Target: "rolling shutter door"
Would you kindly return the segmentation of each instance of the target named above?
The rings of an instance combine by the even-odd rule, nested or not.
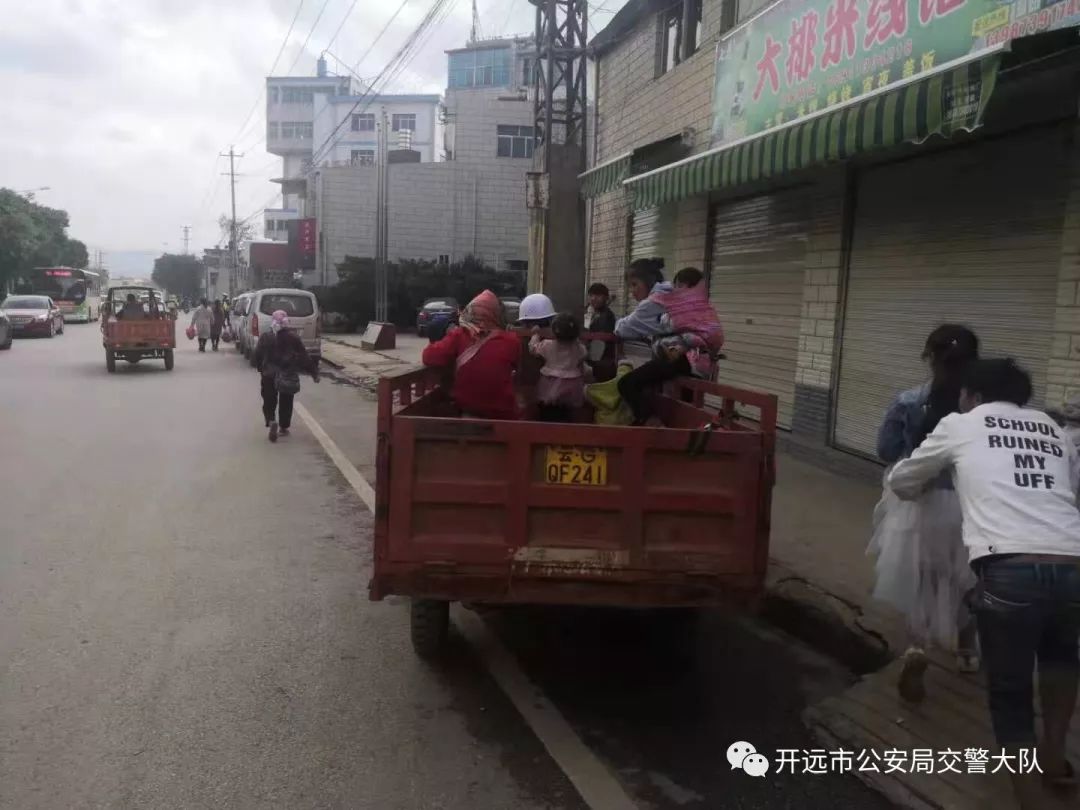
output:
[[[675,227],[674,206],[661,206],[647,209],[633,213],[631,237],[630,261],[642,258],[664,258],[665,267],[670,270],[674,264],[674,235]]]
[[[970,326],[980,338],[982,356],[1014,356],[1033,376],[1036,400],[1042,400],[1050,351],[1068,170],[1062,130],[1045,131],[996,141],[866,171],[858,188],[839,373],[834,440],[838,446],[872,456],[876,451],[876,433],[886,409],[897,392],[924,382],[928,373],[919,358],[929,331],[941,323],[952,322]]]
[[[718,381],[774,394],[779,398],[778,424],[786,429],[791,427],[803,292],[809,204],[809,190],[797,189],[723,204],[714,211],[710,299],[724,326],[726,359],[719,364]]]

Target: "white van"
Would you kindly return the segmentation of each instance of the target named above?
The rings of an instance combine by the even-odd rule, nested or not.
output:
[[[305,290],[292,288],[272,288],[254,291],[248,305],[244,327],[245,337],[254,359],[254,348],[260,336],[270,330],[271,316],[277,310],[284,310],[289,315],[289,325],[302,340],[310,355],[317,361],[321,358],[321,328],[319,308],[315,294]]]

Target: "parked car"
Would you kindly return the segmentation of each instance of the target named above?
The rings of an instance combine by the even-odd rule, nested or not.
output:
[[[429,328],[436,323],[443,321],[454,324],[458,322],[460,305],[454,298],[444,297],[430,298],[425,301],[418,312],[416,329],[418,336],[426,336]]]
[[[63,313],[50,297],[38,295],[13,295],[6,298],[0,306],[10,320],[14,334],[24,336],[35,335],[51,337],[63,333],[64,329]]]
[[[499,297],[504,309],[507,323],[512,324],[518,320],[521,301],[519,297]]]
[[[0,350],[8,349],[12,346],[14,332],[12,323],[7,314],[0,308]]]
[[[229,315],[230,326],[235,337],[234,341],[236,349],[246,357],[249,351],[247,339],[245,333],[246,317],[253,293],[248,292],[237,295],[230,306]]]
[[[321,319],[317,300],[314,294],[306,290],[291,288],[271,288],[252,292],[243,325],[246,335],[249,359],[254,366],[254,350],[260,335],[269,330],[273,311],[282,310],[288,314],[291,327],[301,339],[310,355],[318,361],[321,357]]]

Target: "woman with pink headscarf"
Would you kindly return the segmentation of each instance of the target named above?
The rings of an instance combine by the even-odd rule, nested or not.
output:
[[[514,388],[514,374],[521,359],[521,345],[517,336],[507,330],[503,305],[492,291],[486,290],[471,301],[460,316],[460,326],[449,331],[444,339],[425,347],[422,357],[423,364],[432,367],[454,367],[455,373],[451,396],[465,416],[489,419],[520,419]]]
[[[301,339],[289,326],[288,314],[282,310],[275,310],[271,317],[271,330],[260,335],[255,352],[255,365],[261,376],[261,392],[263,403],[263,413],[271,442],[276,442],[279,435],[288,436],[290,431],[294,397],[300,390],[299,372],[309,373],[315,382],[319,381],[318,364],[308,353]]]

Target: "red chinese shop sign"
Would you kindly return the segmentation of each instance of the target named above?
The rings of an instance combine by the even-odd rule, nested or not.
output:
[[[1080,24],[1080,0],[1017,0],[1008,3],[995,0],[781,0],[722,38],[718,44],[713,104],[712,144],[717,145],[747,137],[915,76],[1013,38]]]

